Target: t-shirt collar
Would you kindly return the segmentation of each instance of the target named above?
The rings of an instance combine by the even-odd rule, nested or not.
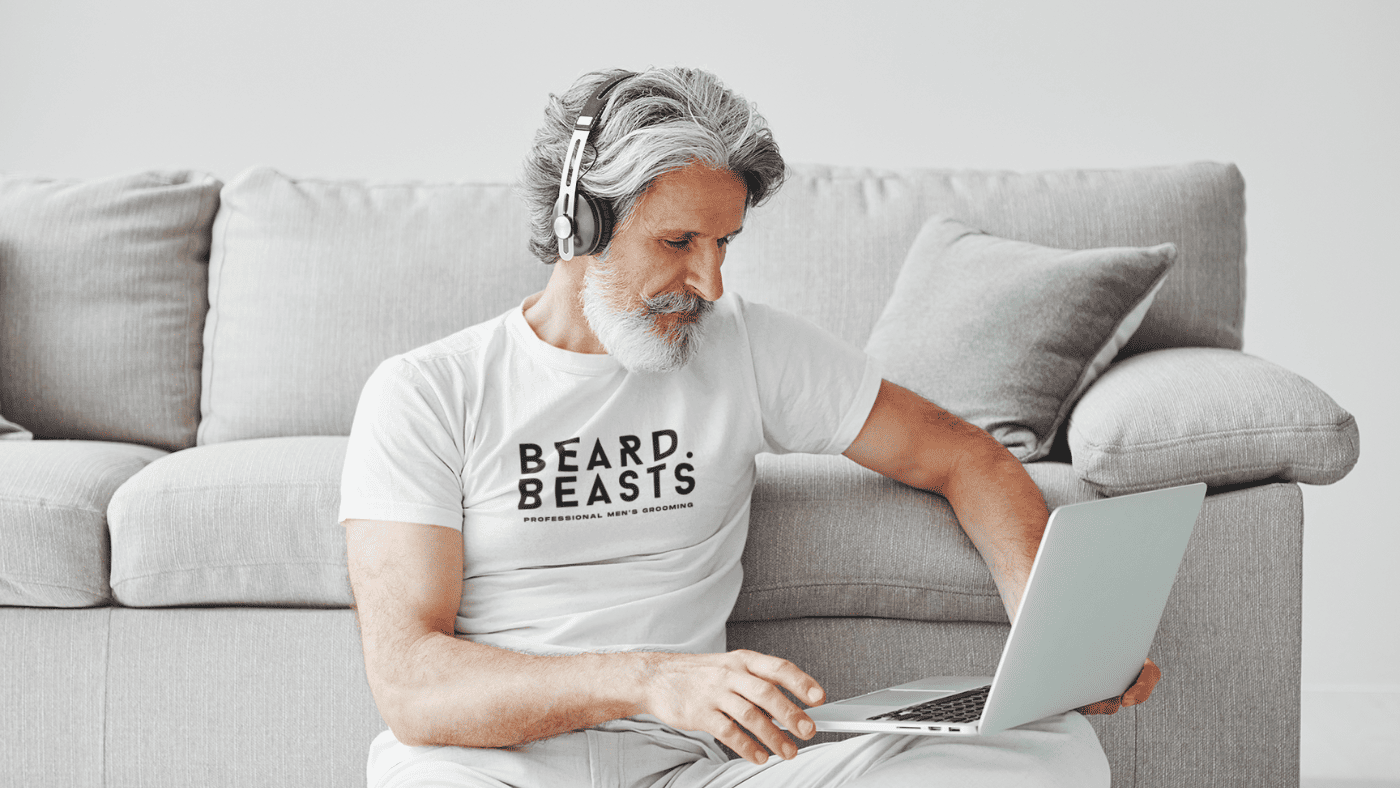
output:
[[[623,368],[611,354],[578,353],[553,346],[538,337],[525,319],[523,313],[524,301],[508,314],[506,322],[514,340],[536,361],[554,369],[575,374],[592,376],[610,374]]]

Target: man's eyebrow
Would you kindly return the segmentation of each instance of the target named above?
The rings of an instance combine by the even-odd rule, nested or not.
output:
[[[657,236],[676,236],[688,239],[693,238],[699,235],[698,231],[688,230],[682,230],[678,228],[663,228],[657,231]],[[743,226],[722,237],[731,238],[738,235],[743,231]]]

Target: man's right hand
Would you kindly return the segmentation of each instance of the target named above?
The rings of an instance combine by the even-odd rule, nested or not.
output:
[[[640,653],[642,669],[637,683],[641,696],[637,709],[679,729],[708,732],[739,755],[756,764],[766,763],[769,751],[787,760],[795,756],[798,749],[786,733],[775,725],[775,720],[804,740],[815,734],[814,722],[780,690],[779,686],[810,705],[818,705],[826,699],[823,688],[810,676],[785,659],[750,651],[737,650],[722,654]]]

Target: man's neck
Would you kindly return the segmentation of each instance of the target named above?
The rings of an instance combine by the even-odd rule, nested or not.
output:
[[[523,307],[525,320],[539,339],[553,346],[567,351],[590,354],[603,354],[607,352],[592,330],[583,312],[580,294],[584,286],[583,273],[587,270],[582,257],[569,261],[556,262],[545,290],[526,298]]]

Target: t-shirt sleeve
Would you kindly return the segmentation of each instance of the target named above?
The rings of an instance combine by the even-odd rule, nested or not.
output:
[[[875,403],[881,380],[876,362],[864,352],[806,320],[772,307],[744,302],[743,310],[752,356],[767,450],[773,453],[837,454],[845,451],[857,437]]]
[[[367,381],[360,398],[352,426],[342,478],[339,520],[366,519],[432,524],[462,530],[463,524],[461,470],[464,466],[463,450],[453,434],[461,435],[440,395],[418,369],[401,357],[394,357],[381,364]]]

